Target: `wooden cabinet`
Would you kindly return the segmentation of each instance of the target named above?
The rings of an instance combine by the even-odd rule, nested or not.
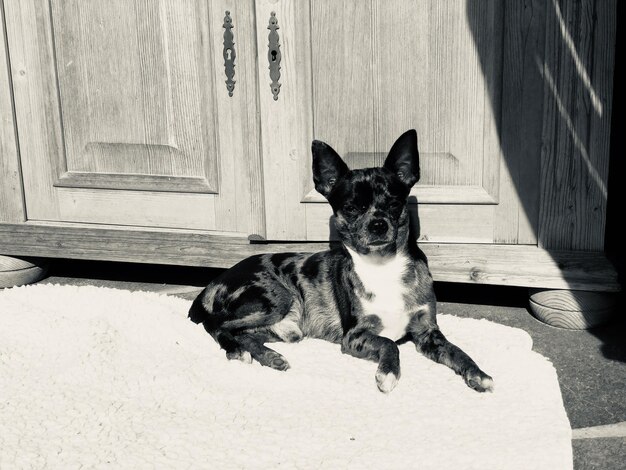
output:
[[[517,119],[528,119],[526,152],[512,151],[505,155],[501,141],[511,138],[501,130],[503,98],[519,91],[510,80],[512,74],[523,74],[524,63],[510,61],[505,71],[505,44],[502,26],[518,29],[526,27],[527,54],[542,54],[543,40],[536,25],[523,26],[518,18],[506,18],[502,1],[467,2],[407,1],[370,2],[321,0],[276,4],[270,1],[257,2],[257,18],[267,18],[270,9],[286,24],[283,35],[296,43],[282,70],[285,80],[279,101],[262,100],[263,134],[271,136],[264,143],[264,157],[276,161],[272,168],[285,183],[298,174],[297,184],[283,184],[266,198],[269,238],[318,240],[328,238],[331,209],[313,187],[307,146],[312,136],[329,142],[354,167],[381,165],[393,141],[407,129],[417,128],[422,178],[414,189],[412,201],[418,201],[421,241],[476,243],[536,243],[537,207],[524,208],[524,202],[538,200],[539,185],[532,184],[538,175],[541,147],[542,92],[535,95]],[[541,79],[535,67],[523,80],[523,86],[541,90]],[[527,172],[511,174],[508,166],[518,167],[523,159]],[[286,137],[275,141],[275,130]],[[518,187],[531,192],[519,196]],[[266,33],[260,32],[259,43]]]
[[[49,1],[6,1],[5,12],[27,220],[156,227],[169,227],[263,234],[263,215],[258,205],[262,197],[261,161],[259,152],[255,71],[256,56],[252,8],[237,10],[238,76],[237,94],[230,98],[225,91],[221,40],[224,11],[217,2],[195,1]]]
[[[458,1],[267,0],[139,1],[4,0],[0,52],[0,105],[2,113],[0,178],[0,250],[1,254],[104,259],[226,267],[251,253],[298,249],[321,250],[332,237],[332,211],[312,185],[310,144],[313,137],[330,143],[354,168],[380,164],[395,138],[410,127],[418,129],[422,179],[412,191],[411,206],[423,248],[437,280],[607,291],[619,290],[615,271],[603,254],[615,33],[615,0],[580,0],[569,2],[472,0]],[[228,91],[224,61],[234,56],[234,88]],[[225,32],[234,34],[234,48],[225,47]],[[270,77],[270,61],[277,67]]]

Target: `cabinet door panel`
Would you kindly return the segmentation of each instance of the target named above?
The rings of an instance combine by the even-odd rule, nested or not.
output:
[[[199,57],[196,39],[207,42],[207,11],[201,2],[152,3],[139,1],[87,2],[69,2],[53,0],[51,4],[51,19],[55,36],[56,67],[59,84],[59,99],[62,112],[65,151],[59,154],[62,181],[58,183],[65,186],[75,184],[102,186],[113,184],[110,174],[117,175],[116,186],[161,190],[168,185],[166,179],[157,177],[195,177],[193,185],[172,188],[180,191],[204,188],[204,192],[217,192],[215,131],[211,116],[202,111],[215,107],[210,89],[205,86],[209,79],[207,57]]]
[[[287,0],[260,0],[256,2],[259,56],[267,44],[266,20],[274,10],[282,36],[281,92],[277,100],[261,98],[264,160],[280,173],[292,173],[297,161],[299,188],[265,193],[268,216],[275,221],[268,229],[268,237],[279,239],[301,238],[303,231],[308,239],[325,239],[328,235],[326,217],[315,205],[326,202],[314,189],[311,176],[310,138],[325,140],[342,155],[352,169],[381,165],[395,139],[407,129],[415,128],[418,132],[422,180],[413,188],[411,200],[432,209],[418,212],[450,217],[463,212],[477,216],[457,218],[457,224],[440,224],[422,227],[422,238],[434,241],[518,242],[520,202],[516,190],[518,174],[509,172],[501,143],[501,98],[505,91],[503,55],[513,52],[509,62],[516,65],[542,48],[520,33],[531,30],[524,18],[507,17],[504,4],[496,1],[359,1],[314,0],[294,2]],[[538,152],[525,155],[527,168],[536,168],[539,157],[540,135],[527,136]],[[259,63],[260,93],[264,93],[263,81],[267,81],[267,63]],[[537,71],[532,71],[518,81],[541,80]],[[540,93],[532,98],[538,102],[536,119],[541,119],[541,101],[544,96]],[[511,27],[511,38],[505,41],[504,29]],[[536,49],[522,45],[523,40],[531,43]],[[280,142],[267,136],[280,135]],[[449,232],[444,234],[440,228],[445,226]],[[297,199],[292,194],[300,189]],[[323,228],[312,227],[322,222]]]
[[[466,5],[462,2],[409,2],[398,0],[383,2],[335,2],[331,0],[312,0],[311,35],[314,107],[314,133],[330,141],[336,149],[357,167],[380,163],[396,137],[409,128],[417,128],[421,153],[422,191],[428,202],[441,202],[437,186],[454,186],[456,196],[461,203],[495,201],[497,197],[497,180],[484,173],[484,169],[496,167],[499,156],[497,142],[488,142],[496,136],[488,128],[495,126],[495,116],[491,109],[486,82],[494,77],[484,76],[471,32],[467,25]],[[489,41],[495,49],[502,46],[495,22],[495,13],[486,1],[477,12],[483,37],[475,39]],[[483,187],[483,195],[475,193],[476,187]]]
[[[255,49],[253,28],[252,2],[184,0],[134,0],[96,1],[27,0],[7,3],[7,26],[12,59],[16,106],[29,219],[113,223],[116,204],[126,199],[136,203],[136,209],[126,207],[119,224],[159,226],[176,226],[263,234],[260,163],[256,125],[251,125],[249,114],[256,117],[256,78],[253,69]],[[227,94],[222,54],[225,10],[231,10],[239,55],[235,71],[240,80],[232,98]]]

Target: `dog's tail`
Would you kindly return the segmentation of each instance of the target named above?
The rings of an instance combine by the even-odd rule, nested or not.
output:
[[[241,345],[237,341],[230,331],[221,328],[215,323],[215,319],[211,317],[211,314],[206,309],[202,301],[202,295],[199,295],[194,301],[191,306],[187,317],[193,322],[197,324],[202,323],[207,331],[227,353],[232,353],[241,349]]]
[[[194,323],[199,324],[203,322],[206,318],[208,313],[205,308],[202,302],[202,295],[199,295],[194,301],[191,306],[188,314],[188,318]]]
[[[205,295],[205,290],[195,299],[190,308],[188,314],[188,318],[193,322],[197,324],[202,324],[207,332],[217,340],[216,334],[221,328],[227,315],[211,311],[206,302]]]

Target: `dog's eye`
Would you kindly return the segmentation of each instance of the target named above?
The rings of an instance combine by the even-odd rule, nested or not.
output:
[[[357,212],[358,210],[358,208],[356,206],[349,204],[345,206],[344,205],[343,211],[349,214],[353,214]]]
[[[403,204],[402,202],[395,200],[393,201],[391,201],[389,205],[392,210],[398,210],[402,208]]]

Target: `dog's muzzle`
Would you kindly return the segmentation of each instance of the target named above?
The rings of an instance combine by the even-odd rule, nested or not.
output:
[[[373,235],[381,237],[387,233],[389,229],[388,223],[383,219],[378,218],[371,221],[368,225],[368,231]]]

